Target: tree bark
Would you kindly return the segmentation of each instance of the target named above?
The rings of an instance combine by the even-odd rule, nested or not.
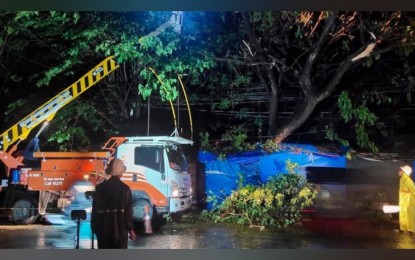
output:
[[[244,12],[243,11],[242,16],[245,24],[246,32],[249,38],[250,42],[253,46],[255,51],[255,58],[258,59],[261,65],[256,71],[259,77],[264,84],[267,92],[270,93],[269,108],[269,116],[268,120],[269,126],[269,134],[273,135],[276,133],[277,125],[278,103],[278,83],[277,76],[272,63],[268,62],[266,56],[263,54],[267,52],[261,47],[260,42],[253,32],[252,27],[251,21],[248,13]],[[260,75],[262,70],[268,79],[268,85],[264,75]]]
[[[316,44],[310,53],[299,80],[300,86],[305,96],[305,101],[298,106],[290,120],[284,126],[277,130],[277,132],[274,137],[274,142],[280,143],[301,126],[306,121],[313,111],[317,104],[329,96],[338,85],[341,79],[351,66],[360,62],[362,58],[369,56],[374,47],[375,42],[368,43],[344,59],[344,61],[340,63],[333,75],[326,85],[322,88],[318,90],[312,83],[311,76],[311,70],[331,26],[336,18],[337,14],[333,14],[328,20],[318,42]]]
[[[274,138],[274,142],[276,143],[280,143],[285,139],[303,124],[309,117],[318,103],[316,99],[312,97],[308,97],[304,102],[300,104],[294,112],[292,117],[289,121],[288,123],[284,124],[284,126],[279,129],[278,129],[277,133]]]

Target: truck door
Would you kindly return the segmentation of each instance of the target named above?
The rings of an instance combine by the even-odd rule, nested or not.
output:
[[[142,169],[144,174],[151,185],[162,193],[167,195],[167,178],[165,170],[164,150],[162,146],[148,146],[142,145],[135,147],[134,156],[134,164]]]

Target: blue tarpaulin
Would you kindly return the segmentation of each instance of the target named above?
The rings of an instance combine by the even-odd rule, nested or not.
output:
[[[257,184],[259,179],[258,171],[259,167],[260,157],[259,155],[247,155],[233,156],[225,160],[220,160],[213,156],[213,154],[206,152],[199,152],[199,161],[205,164],[205,186],[207,195],[215,195],[219,197],[226,196],[230,194],[232,190],[236,188],[238,183],[239,177],[242,176],[245,183]]]
[[[299,165],[302,173],[305,173],[305,167],[309,166],[320,167],[325,167],[346,168],[346,158],[344,155],[321,153],[314,145],[284,144],[281,151],[270,153],[266,153],[262,151],[247,152],[228,156],[226,160],[218,159],[214,154],[204,151],[199,151],[199,161],[205,165],[205,183],[206,195],[214,195],[220,198],[223,198],[231,194],[232,190],[236,189],[241,175],[245,184],[251,184],[255,185],[266,182],[268,178],[280,173],[287,173],[286,164],[288,160]],[[208,210],[212,205],[208,204]]]

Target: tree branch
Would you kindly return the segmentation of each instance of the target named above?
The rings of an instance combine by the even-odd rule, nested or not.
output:
[[[326,23],[323,29],[318,41],[313,47],[311,52],[310,53],[306,62],[303,70],[301,74],[299,82],[302,90],[306,96],[308,96],[312,95],[312,90],[310,74],[311,74],[311,70],[316,59],[322,47],[327,35],[328,35],[329,31],[334,23],[334,22],[337,17],[337,12],[330,12],[331,14]]]
[[[242,14],[243,20],[246,25],[245,28],[251,43],[252,43],[257,53],[260,53],[257,56],[262,64],[272,64],[273,66],[266,66],[265,69],[268,77],[271,83],[271,88],[273,92],[278,90],[277,89],[277,83],[276,76],[272,68],[274,66],[277,64],[273,63],[267,63],[264,54],[263,55],[264,52],[258,40],[251,29],[252,27],[251,21],[248,13],[244,12]]]
[[[110,124],[116,129],[118,128],[117,125],[112,122],[109,117],[108,117],[103,113],[98,110],[95,111]]]
[[[374,44],[375,43],[371,43],[364,46],[363,46],[352,54],[347,57],[339,66],[336,70],[335,74],[334,75],[327,85],[317,94],[316,101],[319,102],[327,97],[328,97],[338,84],[340,80],[347,71],[353,64],[358,63],[361,58],[363,58],[361,54],[368,54],[365,57],[370,54],[371,50],[369,53],[367,50],[369,49],[372,50],[373,49],[372,44]],[[357,59],[355,58],[358,57]]]

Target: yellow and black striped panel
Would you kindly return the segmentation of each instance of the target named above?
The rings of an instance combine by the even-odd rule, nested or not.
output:
[[[0,135],[0,150],[7,151],[8,147],[19,139],[24,140],[28,135],[31,130],[45,120],[52,120],[56,112],[74,99],[94,85],[120,66],[113,60],[113,55],[105,59],[88,72],[77,81],[52,98],[33,112],[17,123]]]
[[[0,150],[6,151],[8,147],[9,147],[11,143],[17,140],[16,137],[23,135],[23,134],[25,131],[20,125],[16,124],[3,133],[0,137]]]
[[[109,57],[104,60],[93,69],[87,73],[76,82],[69,87],[71,94],[74,98],[81,94],[95,84],[114,70],[118,68],[120,66],[112,59],[112,55],[111,57]]]

